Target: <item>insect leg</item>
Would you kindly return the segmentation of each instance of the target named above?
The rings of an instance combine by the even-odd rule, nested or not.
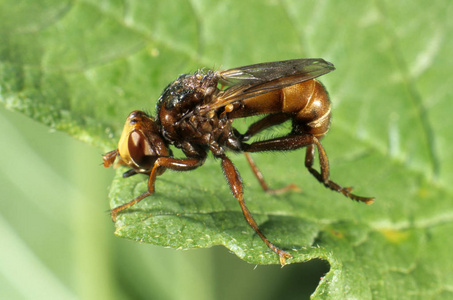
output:
[[[123,176],[122,174],[123,178],[125,178],[130,177],[134,175],[139,174],[135,169],[130,169],[124,173],[123,172]]]
[[[255,142],[249,145],[245,144],[243,146],[245,151],[249,152],[272,151],[276,151],[293,150],[304,147],[307,147],[307,152],[305,161],[305,165],[311,174],[320,182],[328,188],[338,192],[354,200],[364,202],[370,205],[374,200],[374,198],[362,197],[351,193],[352,189],[350,188],[344,188],[329,179],[329,165],[326,153],[323,147],[317,138],[310,134],[301,133],[301,134],[287,136],[263,141]],[[317,146],[320,163],[320,173],[312,167],[314,155],[314,146]]]
[[[242,141],[246,141],[255,135],[264,130],[268,128],[273,126],[278,125],[290,119],[290,115],[281,113],[275,114],[270,114],[254,123],[249,127],[247,131],[242,137]],[[266,183],[262,174],[249,154],[245,152],[246,158],[255,176],[258,180],[261,186],[266,193],[273,194],[280,194],[291,190],[296,191],[301,191],[301,189],[294,184],[289,184],[288,186],[278,189],[270,189]]]
[[[257,121],[251,125],[250,126],[247,131],[243,136],[242,134],[242,141],[246,141],[250,139],[251,137],[268,128],[283,123],[291,118],[291,116],[287,114],[279,113],[275,114],[271,114]]]
[[[231,190],[236,199],[238,200],[245,218],[248,223],[260,237],[269,248],[273,251],[279,255],[281,266],[285,265],[285,259],[293,257],[288,253],[282,250],[270,242],[260,230],[258,226],[247,207],[243,198],[243,191],[242,182],[239,174],[237,170],[234,165],[229,158],[224,155],[221,157],[222,161],[222,166],[225,175],[227,179]]]
[[[338,192],[351,199],[369,204],[374,203],[374,198],[364,197],[356,195],[352,193],[352,187],[343,187],[333,181],[329,179],[329,168],[328,159],[324,149],[318,139],[314,138],[316,141],[315,145],[317,146],[319,155],[321,174],[311,166],[313,166],[314,150],[315,150],[314,145],[307,146],[305,164],[306,167],[313,176],[326,187],[330,189]]]
[[[291,190],[300,192],[301,190],[298,186],[292,183],[282,188],[276,189],[272,189],[268,187],[261,172],[256,165],[249,153],[245,152],[244,153],[249,164],[255,176],[258,180],[262,188],[266,193],[273,194],[280,194]]]
[[[149,176],[148,183],[148,190],[129,202],[119,206],[111,210],[111,217],[114,222],[116,221],[118,213],[132,206],[147,197],[154,193],[155,189],[155,181],[157,176],[163,173],[165,169],[170,169],[180,171],[185,171],[192,170],[202,165],[204,161],[204,158],[192,158],[180,159],[168,157],[159,157],[155,162]]]

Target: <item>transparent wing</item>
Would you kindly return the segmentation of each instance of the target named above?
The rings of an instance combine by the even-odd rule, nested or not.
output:
[[[291,60],[263,63],[246,66],[217,72],[218,82],[224,87],[218,94],[212,103],[207,104],[200,108],[203,112],[219,108],[234,102],[257,96],[265,93],[312,79],[332,71],[336,68],[332,64],[322,59],[296,59]]]

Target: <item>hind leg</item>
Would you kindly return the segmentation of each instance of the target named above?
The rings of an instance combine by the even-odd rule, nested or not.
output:
[[[327,155],[323,147],[317,138],[310,134],[301,133],[296,135],[290,135],[283,137],[262,141],[255,142],[249,145],[244,143],[243,147],[246,152],[277,151],[295,150],[303,147],[307,147],[306,159],[305,160],[305,165],[311,174],[326,187],[330,189],[338,192],[351,199],[369,204],[373,202],[375,198],[367,197],[362,197],[351,193],[353,188],[347,187],[345,188],[336,183],[329,178],[329,165]],[[314,151],[317,146],[320,164],[320,172],[319,172],[313,168]]]
[[[278,125],[290,119],[290,115],[281,113],[283,114],[272,114],[265,117],[252,124],[247,131],[242,137],[241,141],[246,141],[255,135],[264,130],[272,126]],[[293,183],[281,188],[275,189],[270,189],[264,179],[263,175],[257,166],[249,153],[245,152],[246,158],[255,176],[259,182],[262,188],[266,193],[273,194],[279,194],[284,193],[288,191],[296,191],[300,192],[302,190]]]

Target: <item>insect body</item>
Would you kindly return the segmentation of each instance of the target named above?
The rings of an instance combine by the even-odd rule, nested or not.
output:
[[[120,163],[132,168],[122,175],[126,177],[139,173],[149,174],[148,190],[133,200],[111,210],[111,217],[115,221],[119,213],[154,193],[156,177],[160,175],[167,169],[182,171],[192,170],[203,165],[209,151],[219,159],[234,197],[238,200],[246,220],[271,250],[278,254],[282,265],[292,256],[271,243],[260,230],[246,206],[243,197],[243,187],[239,173],[225,152],[229,150],[245,153],[247,159],[264,190],[269,193],[277,193],[296,188],[293,184],[278,190],[269,189],[249,153],[253,152],[293,150],[306,147],[305,165],[313,176],[326,187],[341,193],[349,198],[369,204],[373,202],[375,198],[361,197],[351,193],[352,189],[343,187],[330,180],[328,159],[320,140],[329,130],[331,112],[330,102],[325,88],[315,78],[334,70],[334,65],[321,59],[298,59],[292,60],[257,64],[223,71],[200,70],[192,75],[182,75],[165,89],[157,104],[157,116],[154,118],[141,111],[134,111],[128,116],[117,148],[103,156],[104,166],[109,167],[118,155]],[[289,120],[292,122],[292,131],[286,135],[270,139],[248,143],[247,141],[259,132]],[[232,125],[234,119],[247,117],[262,114],[263,118],[252,124],[244,134],[239,133]],[[186,158],[173,158],[170,145],[181,149]],[[316,148],[320,162],[320,173],[312,167]]]

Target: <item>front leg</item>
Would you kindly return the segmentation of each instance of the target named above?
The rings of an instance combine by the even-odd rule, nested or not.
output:
[[[248,223],[260,237],[269,248],[273,251],[278,254],[280,258],[280,262],[282,266],[286,264],[286,258],[291,258],[292,256],[288,253],[282,250],[270,242],[260,230],[258,226],[247,207],[243,198],[243,188],[241,179],[239,174],[237,170],[234,165],[229,158],[224,155],[221,157],[222,161],[222,166],[225,175],[227,179],[231,190],[236,199],[238,200],[245,218]]]
[[[115,208],[111,210],[111,217],[114,222],[116,221],[118,213],[132,206],[147,197],[154,193],[155,189],[155,185],[156,177],[161,174],[167,169],[179,171],[187,171],[192,170],[200,166],[204,163],[205,158],[190,158],[180,159],[168,157],[161,157],[157,158],[150,173],[148,181],[148,190],[129,202]]]

